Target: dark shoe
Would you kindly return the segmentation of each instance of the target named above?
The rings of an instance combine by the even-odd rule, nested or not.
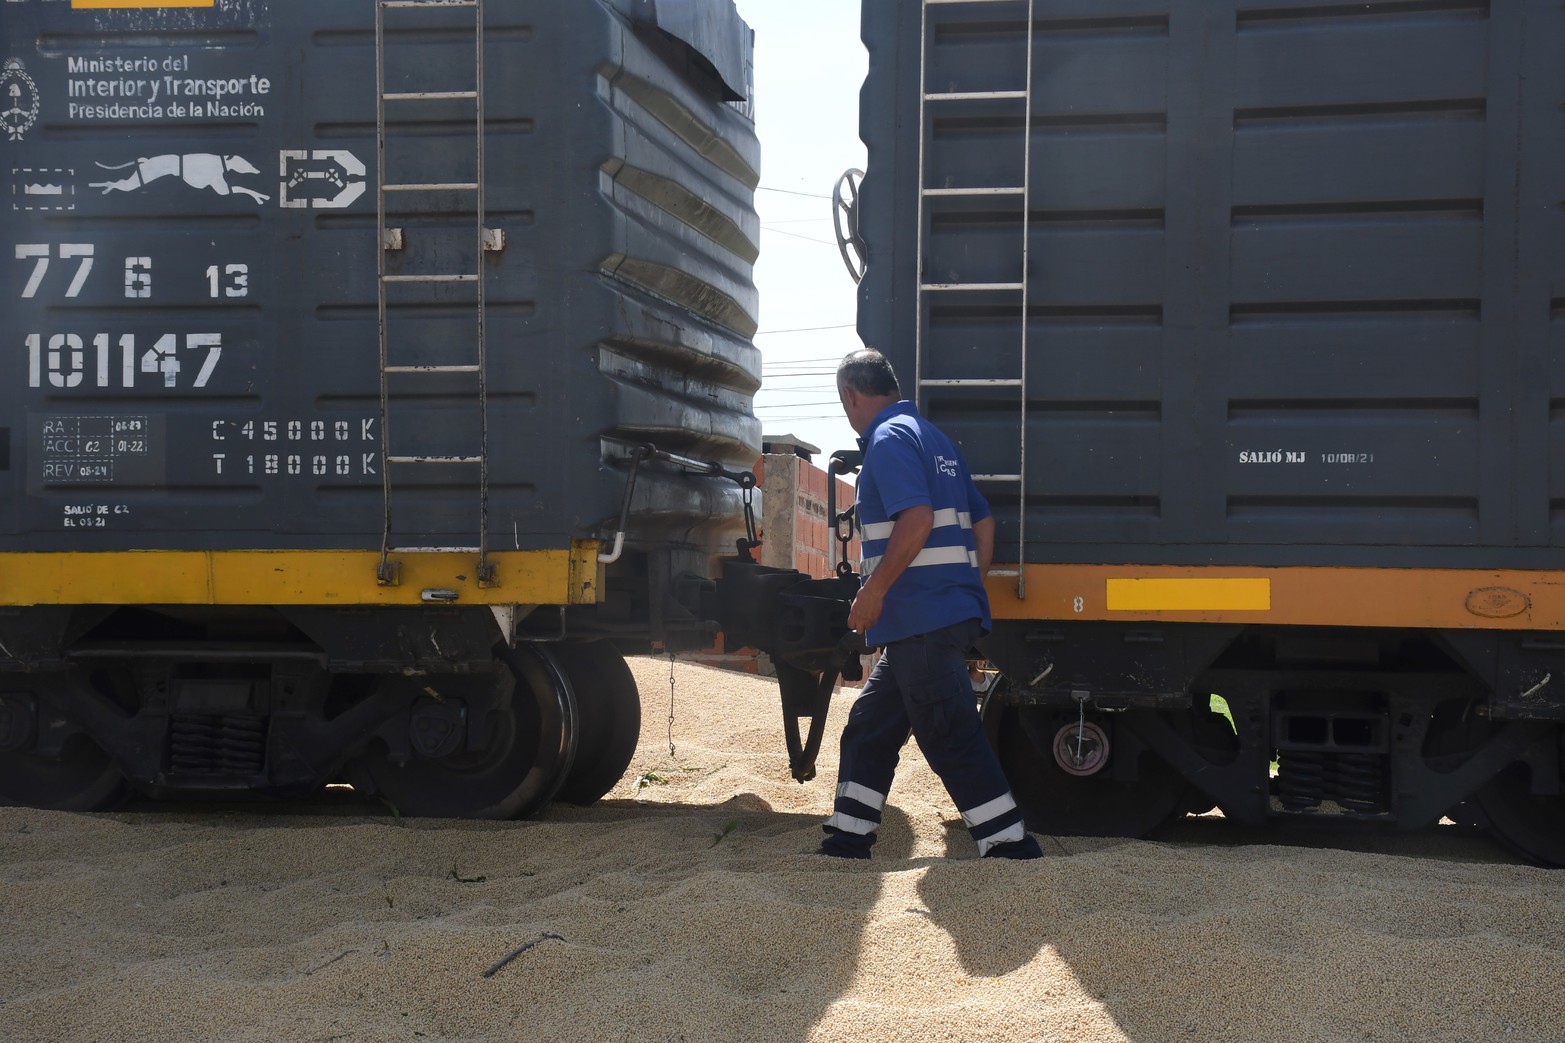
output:
[[[1041,848],[1035,839],[1029,835],[1020,840],[996,845],[990,848],[983,857],[988,858],[1001,858],[1021,860],[1042,858]]]
[[[846,859],[867,860],[871,858],[870,850],[866,847],[848,844],[837,841],[835,836],[829,836],[813,853],[830,857]]]

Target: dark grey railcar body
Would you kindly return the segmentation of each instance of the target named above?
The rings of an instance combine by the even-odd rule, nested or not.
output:
[[[857,216],[869,259],[858,302],[861,337],[888,354],[927,414],[958,440],[997,512],[997,562],[1012,574],[988,651],[1012,682],[988,713],[1009,772],[1041,828],[1137,833],[1214,801],[1232,818],[1305,817],[1421,825],[1449,812],[1483,820],[1532,856],[1565,862],[1563,617],[1553,592],[1565,560],[1565,447],[1562,442],[1565,131],[1565,9],[1539,0],[1307,4],[1291,0],[931,0],[862,6],[870,69],[860,108],[869,158]],[[1124,596],[1140,581],[1166,584],[1164,601]],[[1233,722],[1213,723],[1209,694],[1228,696]],[[1321,569],[1343,585],[1306,590]]]
[[[640,701],[619,649],[708,640],[712,627],[691,608],[745,528],[745,491],[732,479],[758,456],[755,258],[759,153],[749,102],[753,37],[729,0],[342,0],[312,4],[262,0],[15,0],[0,5],[0,335],[9,345],[0,416],[0,801],[82,809],[109,805],[130,785],[149,795],[301,791],[344,776],[410,814],[516,815],[539,808],[555,794],[590,803],[618,780],[635,748]]]
[[[1565,562],[1558,394],[1565,228],[1557,187],[1565,177],[1564,73],[1553,59],[1565,37],[1558,8],[1540,3],[1306,5],[1302,3],[1037,2],[1034,45],[1028,335],[1028,558],[1043,561],[1559,568]],[[872,260],[861,291],[860,333],[922,378],[1013,378],[1022,371],[1016,295],[951,292],[928,298],[923,360],[914,360],[916,280],[997,283],[1020,278],[1019,205],[1013,199],[932,199],[922,258],[917,255],[919,5],[864,5],[872,67],[862,106],[869,156],[860,223]],[[1017,3],[931,5],[930,91],[1014,90],[1026,77]],[[931,188],[1021,184],[1021,105],[1013,100],[931,103],[927,165]],[[1015,391],[922,388],[925,409],[958,437],[977,471],[1016,469]],[[1001,513],[1001,548],[1014,532],[1015,510]]]
[[[386,418],[380,412],[377,318],[375,4],[219,0],[205,7],[86,11],[59,0],[4,5],[4,54],[28,112],[0,135],[9,182],[0,211],[11,376],[3,385],[8,495],[0,499],[0,548],[37,550],[379,547],[382,526],[384,455],[473,456],[480,437],[473,375],[392,372]],[[401,238],[385,256],[389,276],[482,273],[487,302],[490,528],[497,549],[558,548],[613,532],[624,474],[603,464],[639,442],[747,467],[759,448],[754,284],[758,145],[743,98],[750,33],[724,3],[731,39],[701,40],[729,72],[659,26],[656,4],[626,0],[561,3],[491,0],[486,5],[485,170],[477,171],[472,99],[387,101],[384,181],[393,184],[484,183],[487,225],[504,235],[503,248],[478,255],[472,191],[387,192],[387,223]],[[387,92],[467,92],[475,86],[471,8],[386,8]],[[387,352],[391,368],[472,364],[477,317],[473,284],[388,284]],[[475,544],[479,506],[470,465],[390,465],[395,537],[405,545]],[[631,544],[716,546],[735,533],[739,493],[732,485],[672,480],[648,470],[637,483],[656,510],[638,513]],[[70,525],[81,504],[111,507],[102,528]]]

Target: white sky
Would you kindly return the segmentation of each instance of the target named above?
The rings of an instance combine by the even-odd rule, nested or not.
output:
[[[766,437],[791,433],[823,449],[820,465],[833,450],[854,447],[854,436],[837,403],[833,375],[837,359],[862,346],[855,331],[857,291],[836,249],[830,193],[844,170],[865,167],[865,149],[858,136],[858,97],[867,68],[867,57],[859,38],[859,0],[735,0],[740,14],[755,31],[755,98],[757,127],[762,149],[761,186],[755,200],[762,221],[761,252],[755,274],[760,296],[760,331],[755,339],[763,358],[763,387],[755,401]]]

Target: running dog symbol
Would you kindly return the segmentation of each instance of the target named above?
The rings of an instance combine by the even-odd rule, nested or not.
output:
[[[227,178],[230,173],[241,175],[259,174],[260,170],[242,156],[233,155],[195,154],[178,155],[169,154],[149,158],[145,157],[115,167],[98,163],[98,167],[107,170],[135,169],[122,180],[92,183],[88,187],[102,188],[105,195],[113,191],[132,192],[153,181],[166,176],[175,176],[194,189],[210,189],[222,196],[238,193],[252,197],[260,205],[272,198],[242,186],[229,184]]]

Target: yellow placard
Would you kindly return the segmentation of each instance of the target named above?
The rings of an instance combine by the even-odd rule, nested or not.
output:
[[[1266,578],[1111,578],[1106,581],[1106,607],[1109,612],[1174,611],[1269,611],[1271,607],[1271,581]]]
[[[137,9],[160,8],[211,8],[216,6],[216,0],[71,0],[71,8],[76,9]]]

